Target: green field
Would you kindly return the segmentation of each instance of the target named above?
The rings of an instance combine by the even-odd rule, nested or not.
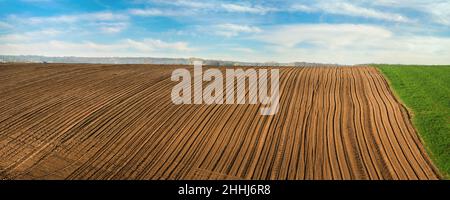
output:
[[[419,132],[432,159],[446,180],[450,178],[450,66],[416,66],[394,65],[376,65],[385,76],[386,76],[390,83],[396,94],[406,106],[413,116],[413,122]]]

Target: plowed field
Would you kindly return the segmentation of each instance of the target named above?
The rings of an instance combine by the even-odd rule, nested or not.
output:
[[[418,136],[410,122],[408,114],[392,93],[385,79],[375,68],[361,67],[280,68],[280,108],[278,114],[271,116],[260,115],[260,105],[174,105],[171,100],[171,88],[178,83],[169,79],[173,70],[180,67],[192,68],[185,66],[124,65],[26,64],[1,64],[0,72],[0,178],[9,179],[435,179],[439,178]]]

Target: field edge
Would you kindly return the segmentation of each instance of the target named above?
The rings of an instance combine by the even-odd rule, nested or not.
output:
[[[370,65],[378,70],[380,74],[382,74],[388,85],[391,90],[392,93],[399,103],[404,109],[407,114],[409,119],[413,125],[413,127],[417,134],[426,151],[426,152],[431,159],[434,170],[441,180],[442,179],[450,180],[450,173],[446,172],[445,167],[440,165],[438,161],[438,156],[436,156],[431,146],[424,138],[423,133],[417,127],[416,117],[416,113],[414,109],[408,106],[401,97],[398,93],[397,89],[394,87],[392,82],[388,75],[380,68],[382,67],[395,66],[393,65],[375,64],[377,65]]]

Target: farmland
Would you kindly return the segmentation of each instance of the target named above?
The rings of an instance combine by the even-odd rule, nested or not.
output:
[[[7,179],[278,179],[440,179],[404,109],[391,91],[388,83],[375,67],[290,67],[280,68],[280,106],[277,114],[269,116],[259,115],[260,104],[204,105],[174,105],[170,99],[171,89],[177,83],[170,80],[171,72],[178,68],[193,68],[188,66],[127,65],[61,64],[0,64],[0,163],[0,178]]]
[[[450,66],[413,66],[391,65],[380,65],[379,67],[389,80],[396,93],[410,110],[412,114],[412,120],[424,141],[425,145],[429,151],[431,156],[440,170],[448,178],[450,178],[450,90],[449,86],[450,80]]]

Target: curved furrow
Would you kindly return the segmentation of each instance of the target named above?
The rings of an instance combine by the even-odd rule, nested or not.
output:
[[[286,121],[287,125],[283,127],[281,131],[287,134],[285,141],[285,149],[279,152],[277,156],[280,162],[275,165],[278,165],[277,174],[272,176],[271,179],[289,179],[289,175],[294,174],[292,171],[288,171],[291,169],[290,164],[294,158],[296,152],[298,139],[301,133],[296,131],[297,127],[299,123],[299,114],[302,108],[301,104],[302,92],[301,88],[300,84],[304,85],[301,78],[305,73],[305,69],[301,69],[293,71],[297,74],[293,79],[293,98],[289,108],[288,109],[291,113]]]
[[[286,95],[282,95],[282,98],[280,98],[280,111],[275,119],[275,123],[272,125],[270,130],[268,134],[273,137],[272,139],[268,138],[269,142],[266,143],[267,153],[265,156],[259,158],[266,158],[262,160],[263,164],[258,166],[265,166],[261,168],[261,172],[258,179],[270,179],[272,173],[278,173],[278,171],[274,171],[273,168],[274,164],[276,161],[279,150],[284,148],[283,137],[285,133],[278,130],[283,127],[287,119],[286,119],[290,112],[289,108],[292,103],[292,97],[293,93],[291,93],[293,84],[292,84],[295,80],[296,74],[294,70],[289,69],[287,78],[286,76],[286,80],[284,89],[280,89],[280,95],[283,91]]]
[[[403,169],[399,155],[398,149],[395,148],[393,142],[392,133],[390,127],[390,122],[386,120],[387,117],[385,112],[387,112],[384,107],[383,100],[380,96],[376,86],[369,74],[367,77],[368,83],[374,104],[374,109],[375,119],[376,125],[373,127],[379,129],[372,131],[376,132],[382,143],[383,149],[387,151],[382,155],[388,158],[390,162],[390,166],[392,166],[393,174],[393,179],[406,179],[407,177],[405,170]]]
[[[64,141],[62,138],[60,142],[57,141],[59,140],[55,140],[57,139],[61,139],[59,138],[53,139],[51,140],[55,142],[48,142],[51,143],[56,143],[58,144],[54,144],[52,145],[56,147],[53,148],[56,148],[61,145],[62,141],[63,143]],[[64,138],[68,136],[68,135],[72,135],[70,134],[60,134],[61,137]]]
[[[279,83],[280,100],[279,101],[279,111],[277,117],[267,116],[270,118],[265,125],[262,132],[263,136],[257,143],[256,149],[257,151],[252,160],[252,164],[254,168],[252,172],[251,167],[247,175],[248,177],[251,173],[252,179],[267,179],[271,176],[268,173],[269,168],[274,160],[272,156],[274,152],[275,147],[279,141],[278,138],[280,135],[276,129],[278,123],[279,125],[281,116],[285,116],[287,112],[285,111],[287,106],[289,106],[287,101],[283,94],[289,93],[290,82],[292,82],[293,71],[292,68],[286,68],[284,73]]]

